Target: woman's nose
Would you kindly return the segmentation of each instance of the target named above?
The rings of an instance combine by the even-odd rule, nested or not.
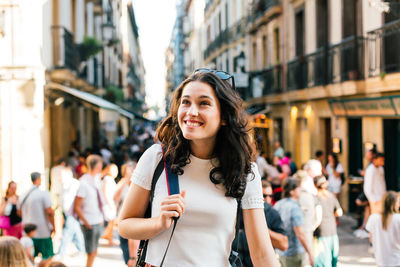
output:
[[[196,105],[191,105],[188,111],[188,114],[193,116],[197,116],[198,114],[198,109]]]

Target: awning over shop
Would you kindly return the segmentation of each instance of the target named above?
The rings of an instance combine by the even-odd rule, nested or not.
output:
[[[346,116],[350,117],[369,116],[400,116],[400,96],[396,95],[392,96],[388,96],[372,98],[345,99],[339,100],[330,100],[329,102],[332,112],[336,116]]]
[[[81,100],[98,107],[104,110],[100,112],[101,120],[115,120],[115,112],[125,117],[130,119],[134,119],[135,115],[119,106],[112,103],[100,97],[87,92],[82,91],[72,88],[60,84],[54,83],[48,83],[46,86],[47,89],[58,90],[73,96]]]

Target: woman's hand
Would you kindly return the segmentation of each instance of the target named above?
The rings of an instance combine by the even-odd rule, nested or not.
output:
[[[171,195],[165,198],[161,203],[161,210],[159,218],[159,222],[161,230],[166,230],[170,228],[173,222],[173,218],[177,218],[181,216],[184,212],[185,208],[185,199],[186,191],[184,190],[179,194]]]

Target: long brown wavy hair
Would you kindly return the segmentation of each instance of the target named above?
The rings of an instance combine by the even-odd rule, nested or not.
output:
[[[396,210],[396,204],[398,200],[398,195],[396,192],[392,191],[388,191],[384,196],[383,200],[382,219],[382,229],[387,230],[391,216],[395,213],[397,213],[400,211]]]
[[[171,100],[171,105],[169,113],[165,120],[159,126],[156,133],[155,140],[159,140],[164,148],[164,155],[171,165],[171,171],[179,175],[183,174],[183,167],[190,163],[189,157],[191,152],[189,140],[185,139],[179,126],[177,113],[180,103],[183,90],[188,83],[195,81],[206,83],[212,87],[220,103],[221,111],[221,119],[227,124],[221,126],[217,134],[213,155],[218,161],[218,165],[213,168],[209,175],[211,181],[215,184],[221,184],[226,188],[226,197],[242,198],[246,187],[247,177],[250,172],[254,178],[251,167],[251,163],[254,158],[254,146],[250,137],[250,129],[248,123],[248,117],[242,105],[243,101],[227,80],[222,80],[212,72],[200,72],[193,74],[183,81],[175,91]]]

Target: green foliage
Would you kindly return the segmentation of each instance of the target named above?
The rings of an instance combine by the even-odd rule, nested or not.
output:
[[[124,100],[124,94],[121,88],[120,88],[116,86],[110,85],[106,87],[106,92],[104,96],[103,94],[103,98],[111,102],[116,103],[122,103]]]
[[[380,76],[381,80],[383,80],[386,74],[386,72],[384,71],[382,72],[380,72]]]
[[[94,37],[85,36],[83,42],[79,44],[78,43],[78,48],[80,56],[81,61],[85,61],[98,53],[103,49],[103,42]]]

